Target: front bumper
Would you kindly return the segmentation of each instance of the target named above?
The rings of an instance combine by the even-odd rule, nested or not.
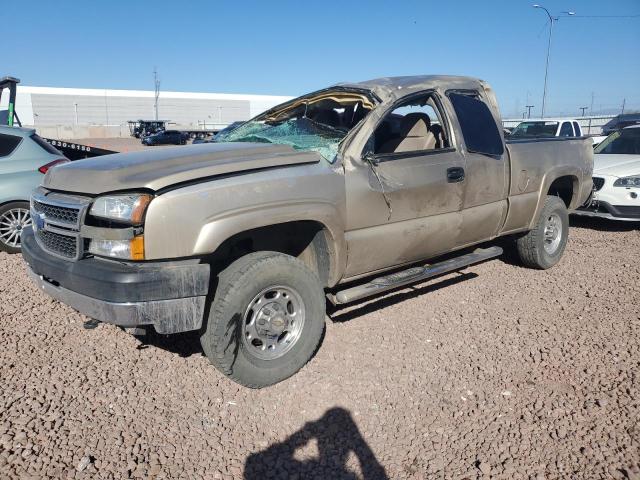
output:
[[[627,221],[640,221],[640,189],[635,187],[614,187],[613,184],[619,178],[614,176],[598,174],[594,174],[594,184],[595,188],[591,198],[588,204],[572,212],[573,213],[579,215],[603,218],[614,220]]]
[[[631,221],[640,222],[640,207],[618,206],[611,205],[606,202],[598,201],[592,203],[589,207],[582,207],[570,213],[583,216],[595,217],[621,221]]]
[[[42,250],[36,241],[32,229],[27,227],[22,234],[22,254],[30,270],[30,276],[43,291],[61,302],[94,319],[124,327],[134,327],[152,325],[158,333],[167,334],[199,329],[202,324],[209,285],[210,267],[196,260],[138,263],[89,258],[74,262],[55,257]]]

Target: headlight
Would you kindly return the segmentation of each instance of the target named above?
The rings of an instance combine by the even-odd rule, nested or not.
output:
[[[613,186],[618,187],[640,187],[640,174],[631,176],[618,178],[614,183]]]
[[[144,237],[141,235],[128,240],[112,240],[92,239],[89,246],[89,252],[95,255],[124,259],[135,260],[144,260],[145,256],[144,249]]]
[[[146,210],[153,197],[148,194],[129,194],[127,195],[119,195],[99,197],[94,202],[90,212],[91,216],[137,225],[141,224]]]

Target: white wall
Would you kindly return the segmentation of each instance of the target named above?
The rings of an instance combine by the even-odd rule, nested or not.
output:
[[[37,127],[43,132],[54,132],[53,128],[66,131],[70,134],[92,125],[113,126],[120,130],[124,126],[128,135],[127,120],[154,119],[154,91],[84,89],[22,86],[18,85],[16,109],[23,125]],[[158,118],[171,121],[174,128],[197,128],[199,124],[215,124],[221,126],[237,121],[247,120],[267,109],[290,99],[284,96],[252,95],[182,92],[161,92],[158,103]],[[75,135],[57,138],[82,138]]]

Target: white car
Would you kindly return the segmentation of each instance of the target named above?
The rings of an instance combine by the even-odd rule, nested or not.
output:
[[[611,134],[594,149],[593,193],[588,203],[572,213],[581,215],[594,216],[616,220],[633,221],[640,222],[640,125],[627,127]]]

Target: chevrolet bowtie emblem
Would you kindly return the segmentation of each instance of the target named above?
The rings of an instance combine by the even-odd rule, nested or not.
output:
[[[36,214],[34,217],[33,222],[35,232],[36,231],[43,229],[45,225],[45,219],[43,215],[41,214]]]

